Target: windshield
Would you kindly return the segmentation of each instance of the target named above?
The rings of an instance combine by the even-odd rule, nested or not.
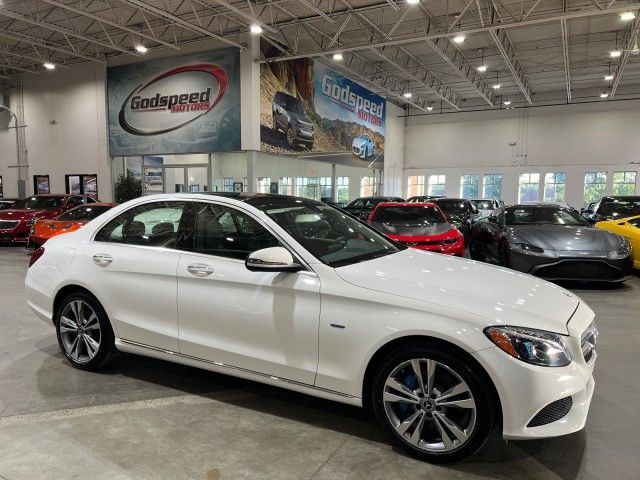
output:
[[[475,205],[479,210],[494,210],[495,208],[494,202],[489,200],[471,200],[471,203]]]
[[[556,225],[585,226],[586,222],[581,218],[577,212],[564,208],[549,206],[516,206],[505,209],[506,215],[506,225],[541,225],[545,224]]]
[[[81,206],[73,209],[57,217],[57,220],[74,221],[84,220],[89,221],[94,219],[111,208],[110,206]]]
[[[402,202],[403,200],[399,198],[361,198],[355,200],[349,204],[346,208],[359,209],[372,209],[380,203],[385,202],[390,202],[397,201]]]
[[[601,215],[605,215],[615,217],[627,217],[640,214],[640,197],[626,197],[628,198],[610,199],[603,199],[597,213]]]
[[[253,205],[263,211],[314,256],[327,265],[334,267],[339,267],[395,253],[402,249],[369,227],[338,210],[325,204],[300,200],[282,199],[268,199]]]
[[[289,111],[295,113],[304,115],[304,110],[303,105],[301,101],[291,96],[285,96],[286,107],[285,108]]]
[[[466,213],[468,210],[467,202],[462,200],[448,199],[443,200],[437,200],[437,204],[445,213],[452,214]]]
[[[64,200],[64,197],[39,197],[30,197],[21,201],[16,204],[13,208],[17,209],[38,210],[53,210],[61,206]]]
[[[402,224],[414,224],[429,225],[439,223],[446,223],[445,219],[439,210],[431,206],[398,206],[396,207],[384,207],[377,210],[373,221],[381,223]]]

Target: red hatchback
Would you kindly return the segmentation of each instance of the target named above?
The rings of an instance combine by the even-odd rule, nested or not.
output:
[[[42,218],[47,219],[53,218],[68,210],[87,203],[96,203],[93,198],[83,195],[36,195],[17,202],[11,209],[0,211],[0,243],[26,243],[30,234],[31,227],[35,221]]]
[[[464,256],[465,248],[464,236],[457,228],[448,222],[444,214],[437,205],[430,203],[402,203],[388,202],[378,204],[369,217],[369,224],[391,239],[397,242],[413,248],[438,252],[451,255]]]

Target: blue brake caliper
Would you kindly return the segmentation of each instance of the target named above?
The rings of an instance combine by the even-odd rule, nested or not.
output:
[[[408,372],[401,381],[401,383],[411,390],[417,389],[418,384],[416,375],[412,372]],[[403,402],[398,402],[398,408],[401,414],[406,414],[410,407],[410,404]]]

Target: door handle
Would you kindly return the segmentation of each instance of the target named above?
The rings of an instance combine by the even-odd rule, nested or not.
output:
[[[214,268],[209,265],[201,263],[195,263],[197,264],[192,264],[187,267],[187,271],[191,274],[198,277],[205,277],[210,275],[214,272]]]
[[[95,254],[93,257],[93,261],[98,265],[105,266],[109,264],[113,261],[113,257],[111,255],[98,253],[100,254]]]

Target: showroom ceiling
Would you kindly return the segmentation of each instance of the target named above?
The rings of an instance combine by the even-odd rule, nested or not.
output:
[[[640,23],[640,0],[243,0],[0,0],[0,81],[11,82],[20,75],[43,74],[45,62],[61,68],[82,62],[104,63],[117,55],[130,54],[145,56],[135,48],[179,53],[190,44],[210,38],[241,47],[251,26],[260,28],[269,48],[263,48],[262,60],[269,61],[321,56],[356,79],[366,81],[399,105],[410,105],[412,113],[498,108],[571,102],[600,101],[640,97],[640,53],[636,47]]]

